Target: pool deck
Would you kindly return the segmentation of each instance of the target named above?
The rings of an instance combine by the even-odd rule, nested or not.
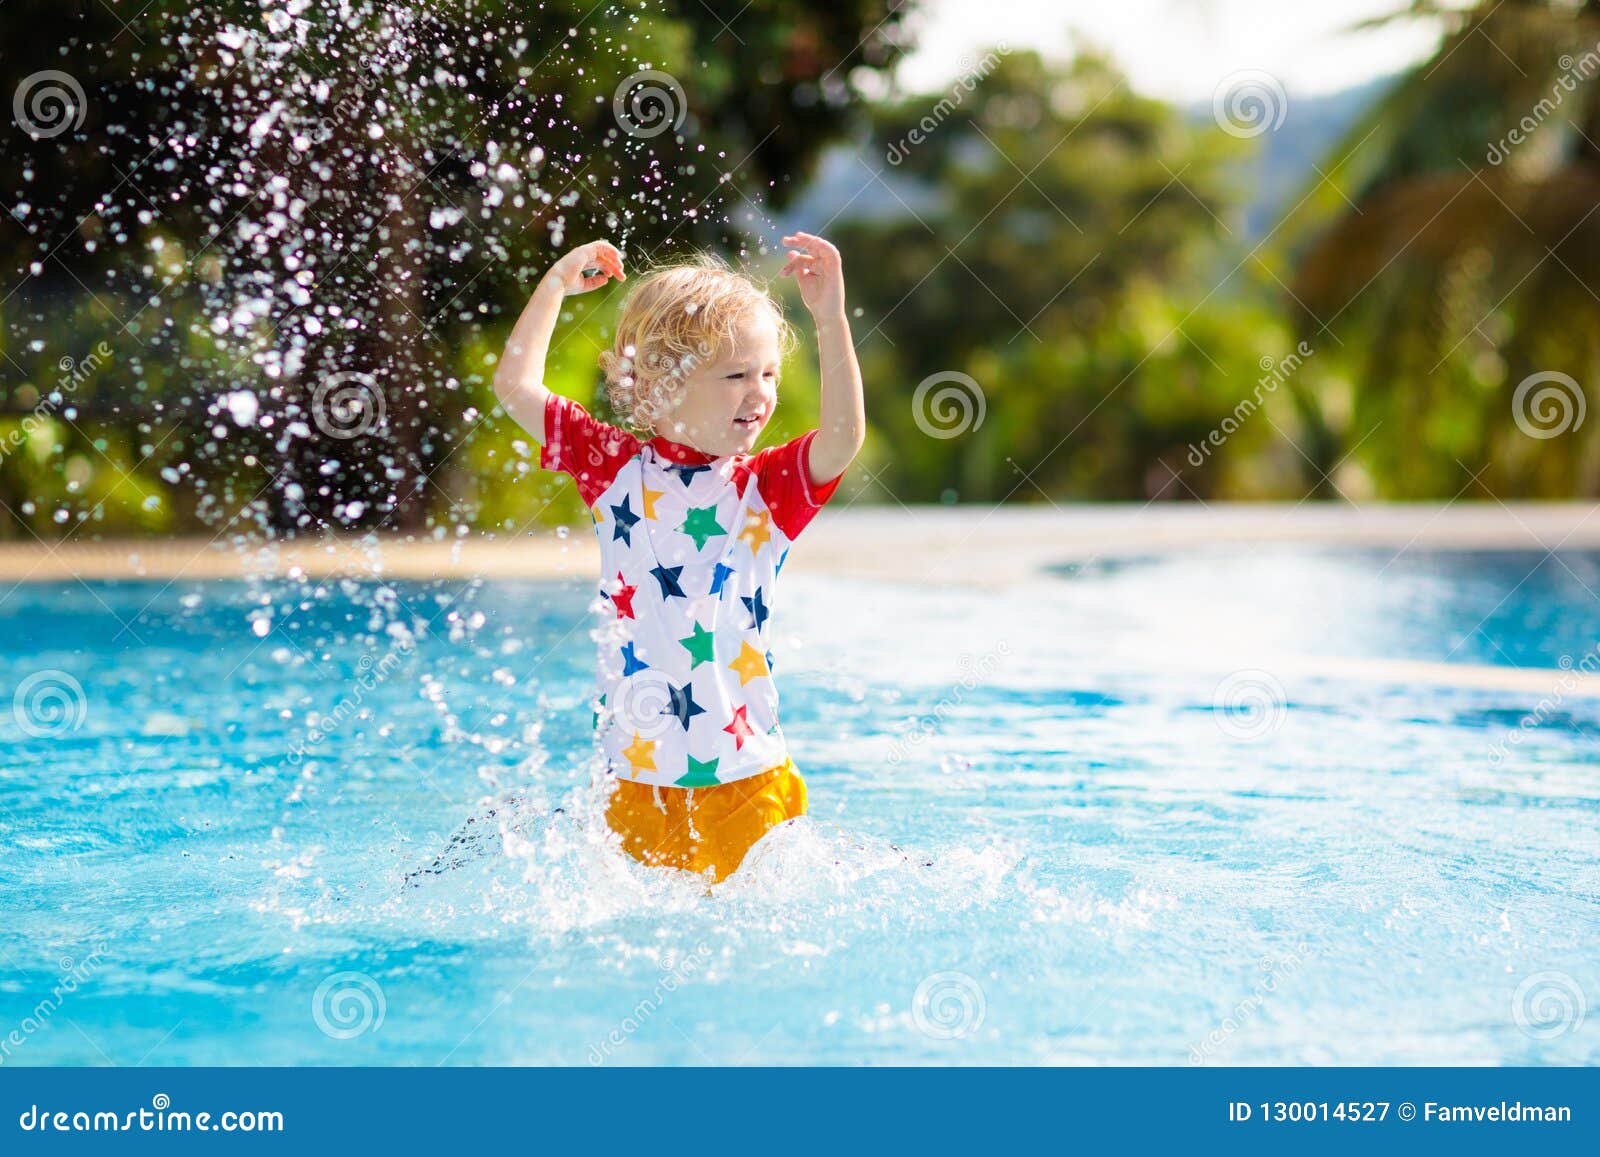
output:
[[[1107,504],[962,507],[859,506],[827,509],[808,530],[796,559],[807,573],[921,585],[995,590],[1037,580],[1050,566],[1098,559],[1227,548],[1247,550],[1278,545],[1365,548],[1401,553],[1408,550],[1600,550],[1600,506],[1588,503],[1462,504]],[[593,579],[599,550],[586,525],[563,536],[547,531],[499,539],[481,536],[409,543],[397,536],[353,536],[287,544],[237,543],[232,537],[74,542],[59,544],[0,542],[0,582],[106,579],[213,579],[295,571],[320,577]],[[1552,677],[1560,677],[1563,694],[1600,697],[1600,677],[1565,671],[1413,662],[1319,658],[1305,662],[1298,675],[1550,693]]]
[[[1029,581],[1050,565],[1121,556],[1284,544],[1393,550],[1509,550],[1600,549],[1600,506],[1588,503],[1510,504],[1464,502],[1452,504],[1102,504],[989,507],[865,506],[827,509],[807,531],[797,554],[807,572],[922,584],[998,587]],[[399,536],[352,536],[282,544],[236,543],[231,535],[174,539],[0,543],[0,581],[153,578],[223,578],[300,569],[311,576],[342,573],[402,577],[589,578],[597,567],[598,550],[586,524],[561,537],[547,530],[503,539],[477,535],[446,542],[407,542]]]

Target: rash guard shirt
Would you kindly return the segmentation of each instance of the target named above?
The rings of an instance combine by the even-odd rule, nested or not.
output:
[[[579,403],[553,394],[547,399],[541,466],[572,476],[593,518],[601,552],[601,591],[607,623],[599,649],[600,739],[610,772],[644,784],[693,788],[731,782],[775,767],[786,760],[769,642],[777,579],[792,542],[836,491],[840,478],[813,487],[808,470],[808,449],[817,431],[755,453],[715,457],[659,436],[645,441],[593,417]]]

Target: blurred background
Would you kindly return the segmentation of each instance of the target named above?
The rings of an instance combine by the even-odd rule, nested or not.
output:
[[[0,538],[53,541],[142,534],[267,535],[373,529],[441,537],[471,529],[504,535],[585,518],[571,485],[534,469],[534,447],[493,405],[494,358],[537,277],[564,248],[600,236],[623,245],[633,269],[703,246],[771,276],[789,228],[825,233],[842,247],[872,434],[846,490],[853,502],[966,503],[1574,499],[1600,492],[1600,421],[1586,420],[1600,360],[1600,1],[1506,0],[1489,3],[966,3],[932,0],[368,3],[364,1],[0,3],[0,94],[7,98],[0,185]],[[550,385],[604,413],[596,364],[620,296],[613,289],[572,300],[550,363]],[[805,338],[786,371],[774,440],[801,432],[815,418],[815,360],[804,310],[779,286]]]

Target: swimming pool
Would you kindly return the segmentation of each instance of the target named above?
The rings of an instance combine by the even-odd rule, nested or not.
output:
[[[588,588],[571,583],[318,581],[53,583],[0,588],[0,817],[0,1061],[10,1064],[385,1063],[1597,1063],[1600,1017],[1585,1014],[1600,988],[1599,703],[1575,690],[1600,635],[1600,555],[1360,553],[1261,548],[1076,565],[993,592],[788,574],[775,648],[789,737],[811,787],[813,816],[776,834],[716,895],[624,861],[578,822],[588,745]],[[524,800],[478,823],[486,853],[412,882],[485,796]],[[1397,678],[1394,659],[1478,673],[1472,686]]]

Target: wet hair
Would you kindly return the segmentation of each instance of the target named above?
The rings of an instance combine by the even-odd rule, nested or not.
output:
[[[702,254],[686,261],[657,267],[639,279],[622,303],[612,347],[598,356],[611,407],[623,425],[648,433],[669,410],[684,379],[699,367],[714,360],[730,346],[737,325],[752,315],[765,311],[777,327],[780,349],[787,352],[795,339],[778,303],[767,289],[714,255]]]

